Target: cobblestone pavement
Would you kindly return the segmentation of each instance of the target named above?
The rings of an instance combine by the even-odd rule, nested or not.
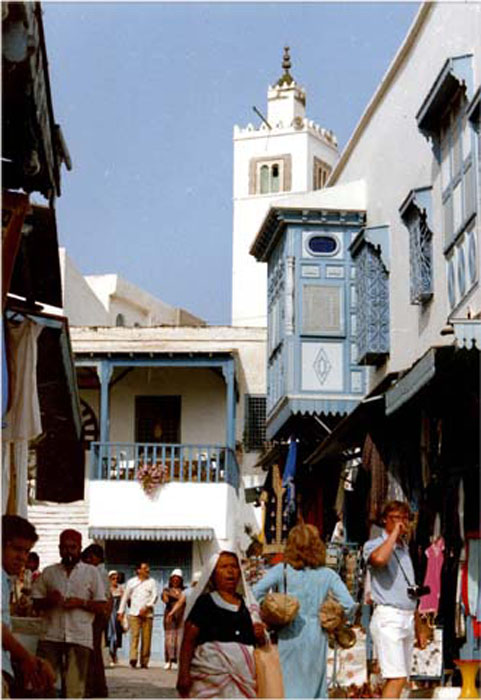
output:
[[[137,668],[133,669],[125,662],[120,662],[117,666],[106,668],[106,676],[110,698],[178,698],[175,686],[177,675],[176,671],[164,671],[163,664],[155,663],[151,664],[148,669]]]

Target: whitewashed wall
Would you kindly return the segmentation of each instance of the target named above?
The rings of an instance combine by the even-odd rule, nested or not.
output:
[[[232,520],[228,516],[235,500],[235,490],[226,484],[167,483],[160,488],[154,497],[146,496],[138,482],[95,481],[89,482],[89,526],[94,527],[130,528],[153,527],[183,527],[213,528],[218,539],[223,541],[232,537]]]
[[[332,184],[336,185],[364,178],[366,184],[367,198],[368,226],[388,224],[390,228],[390,250],[391,351],[389,362],[382,368],[381,373],[402,370],[411,365],[432,346],[452,343],[452,336],[441,337],[440,331],[448,320],[448,308],[440,184],[440,170],[429,143],[418,130],[415,117],[447,58],[474,52],[475,90],[481,79],[481,8],[479,4],[433,3],[426,20],[400,68],[394,75],[386,93],[377,105],[363,133],[352,140],[353,150],[347,161],[336,173]],[[410,303],[409,292],[409,235],[399,216],[399,208],[411,189],[429,186],[433,183],[433,259],[434,299],[425,310]],[[467,304],[478,311],[481,307],[481,293],[478,285],[472,293],[456,311],[456,317],[465,317]],[[478,248],[479,252],[479,215],[478,211]],[[376,96],[372,102],[376,105]]]

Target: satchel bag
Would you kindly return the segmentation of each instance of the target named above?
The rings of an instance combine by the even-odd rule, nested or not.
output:
[[[285,698],[282,673],[278,648],[278,646],[268,642],[265,646],[254,648],[254,656],[256,671],[257,697],[262,698]]]
[[[356,642],[356,633],[352,628],[346,625],[344,610],[338,601],[330,593],[319,609],[319,621],[322,628],[328,633],[330,646],[336,643],[343,649],[350,649]]]
[[[319,619],[321,627],[328,633],[332,632],[342,625],[344,617],[344,610],[338,601],[330,594],[329,594],[324,602],[320,607],[319,612]]]
[[[260,610],[262,619],[269,627],[281,627],[291,623],[295,618],[299,609],[299,601],[295,596],[287,594],[286,566],[284,565],[283,577],[284,579],[284,593],[278,592],[273,592],[267,593],[260,606]]]

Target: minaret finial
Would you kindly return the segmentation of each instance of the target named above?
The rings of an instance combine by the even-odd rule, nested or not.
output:
[[[285,84],[289,85],[294,81],[292,76],[290,73],[291,64],[290,53],[290,47],[285,45],[284,50],[282,66],[284,72],[282,76],[278,81],[277,85],[281,86]]]

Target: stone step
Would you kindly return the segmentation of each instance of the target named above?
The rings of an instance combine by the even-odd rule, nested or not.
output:
[[[40,569],[59,561],[58,541],[60,532],[67,528],[72,528],[82,533],[82,547],[86,547],[91,541],[88,537],[88,503],[84,501],[76,501],[71,503],[38,502],[28,506],[28,519],[36,528],[39,538],[34,548],[40,558]]]

